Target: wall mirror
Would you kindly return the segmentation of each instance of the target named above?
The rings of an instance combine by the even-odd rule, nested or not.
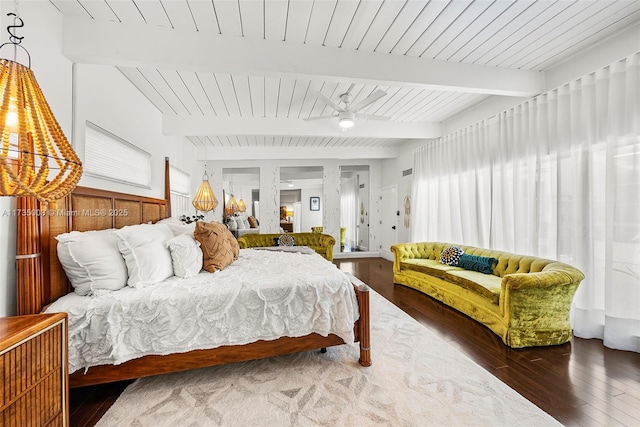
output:
[[[322,231],[323,220],[322,211],[323,202],[322,198],[323,188],[323,166],[306,166],[302,167],[280,167],[280,227],[285,232],[301,232]]]
[[[249,233],[259,233],[260,207],[260,170],[257,166],[256,168],[222,168],[223,186],[223,200],[222,204],[224,221],[232,232],[237,236]]]
[[[354,166],[341,166],[340,203],[340,248],[341,252],[356,252],[369,250],[369,209],[370,205],[369,172],[369,165]]]

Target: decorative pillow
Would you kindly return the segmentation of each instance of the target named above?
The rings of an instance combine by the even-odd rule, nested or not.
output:
[[[459,258],[464,252],[460,247],[452,246],[445,249],[441,252],[440,263],[453,266],[456,266]]]
[[[237,227],[238,230],[242,229],[246,229],[250,227],[246,226],[245,225],[243,218],[239,217],[236,217],[235,220]]]
[[[178,219],[172,217],[166,218],[161,220],[156,223],[160,224],[164,224],[169,226],[175,237],[176,236],[187,233],[192,235],[195,227],[195,223],[186,224]]]
[[[234,217],[228,217],[227,220],[227,226],[230,231],[236,231],[238,228],[238,226],[236,221]]]
[[[90,295],[96,290],[118,290],[127,285],[127,267],[118,247],[115,229],[108,230],[64,233],[57,236],[57,252],[58,258],[75,292],[80,295]]]
[[[201,271],[203,264],[203,253],[200,247],[200,243],[192,236],[188,234],[183,234],[169,240],[166,245],[170,251],[174,275],[181,278],[187,278],[196,276]]]
[[[157,283],[173,275],[172,261],[170,252],[166,245],[167,241],[175,237],[168,225],[159,224],[143,224],[124,227],[116,231],[119,249],[126,263],[129,277],[127,281],[128,286],[137,287]]]
[[[294,237],[289,234],[283,234],[278,237],[276,246],[294,246]]]
[[[459,258],[457,265],[458,266],[468,270],[472,270],[487,274],[491,274],[498,262],[497,258],[489,257],[485,257],[466,254],[462,254]]]
[[[206,223],[202,221],[197,221],[194,233],[195,239],[200,242],[203,253],[203,267],[206,271],[213,272],[223,269],[238,258],[239,250],[239,246],[236,240],[226,226],[217,222]]]
[[[258,224],[256,218],[253,216],[249,216],[248,219],[247,219],[251,229],[252,227],[253,229],[258,228]]]

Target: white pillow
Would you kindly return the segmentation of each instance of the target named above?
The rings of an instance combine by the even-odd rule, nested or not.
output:
[[[157,224],[143,224],[124,227],[116,231],[118,247],[126,263],[128,274],[127,285],[134,287],[138,287],[159,282],[173,275],[172,262],[170,252],[166,245],[167,241],[175,237],[167,224]]]
[[[124,260],[118,248],[115,230],[108,230],[64,233],[57,236],[57,252],[58,258],[64,270],[76,293],[80,295],[90,295],[97,290],[118,290],[127,285],[127,268]]]
[[[175,236],[187,233],[192,235],[195,228],[195,222],[191,223],[192,224],[187,224],[174,217],[170,217],[161,220],[156,223],[161,224],[166,224],[171,230]]]
[[[249,228],[250,227],[246,227],[244,222],[242,218],[241,217],[237,217],[236,216],[235,221],[237,225],[237,229],[239,230],[247,228]]]
[[[247,218],[243,218],[244,229],[248,229],[251,228],[250,224]]]
[[[188,278],[196,276],[201,270],[203,266],[203,253],[200,247],[200,243],[191,235],[183,234],[169,240],[167,243],[171,256],[174,275],[181,278]]]
[[[227,220],[227,226],[230,231],[236,231],[238,227],[235,218],[231,217],[230,216]]]

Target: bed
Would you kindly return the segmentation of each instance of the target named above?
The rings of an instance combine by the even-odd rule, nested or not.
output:
[[[72,231],[102,230],[158,221],[170,216],[170,205],[167,199],[157,199],[82,187],[78,187],[69,195],[44,211],[36,201],[29,198],[19,198],[19,209],[30,214],[18,216],[17,257],[17,310],[19,315],[36,314],[61,297],[73,291],[58,260],[56,236]],[[79,369],[69,375],[69,383],[72,388],[185,370],[231,363],[329,347],[344,344],[345,340],[334,334],[311,333],[306,335],[293,337],[287,336],[237,345],[225,345],[214,348],[193,350],[162,355],[149,355],[137,358],[115,365],[110,364],[94,366],[87,370]],[[352,285],[355,293],[359,318],[353,325],[353,339],[360,344],[359,365],[371,366],[369,343],[369,291],[367,287]],[[166,173],[165,194],[169,195],[168,175]]]

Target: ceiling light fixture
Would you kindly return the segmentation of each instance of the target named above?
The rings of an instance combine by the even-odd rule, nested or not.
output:
[[[200,185],[192,202],[192,204],[198,212],[199,211],[204,212],[215,211],[215,209],[219,203],[209,183],[209,179],[207,172],[207,164],[205,159],[204,174]]]
[[[354,126],[354,113],[350,111],[344,111],[340,113],[339,114],[339,126],[344,129],[346,129],[350,128]]]
[[[0,123],[3,124],[0,145],[0,196],[33,196],[43,203],[54,202],[70,193],[76,186],[82,174],[82,164],[55,118],[30,68],[31,62],[29,52],[19,44],[24,37],[19,37],[14,34],[15,29],[24,26],[22,19],[16,13],[10,13],[6,16],[13,16],[14,22],[6,28],[10,35],[9,42],[0,45],[0,49],[5,46],[13,46],[14,60],[0,59]],[[18,47],[26,52],[28,59],[28,67],[16,62]]]

